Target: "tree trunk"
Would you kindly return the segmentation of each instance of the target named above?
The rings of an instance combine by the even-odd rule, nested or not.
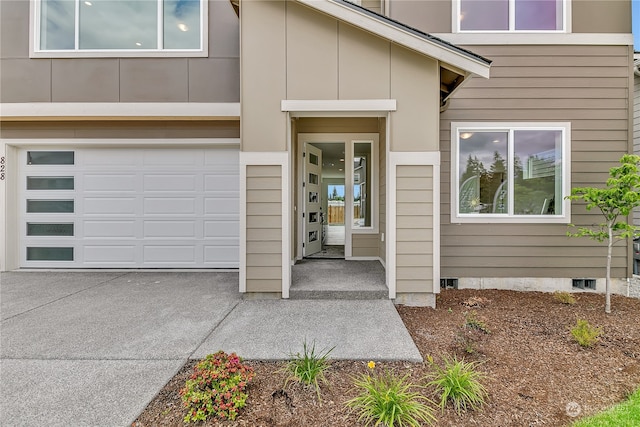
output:
[[[609,225],[608,230],[608,250],[607,254],[606,277],[605,302],[605,313],[610,314],[611,312],[611,297],[610,295],[611,277],[612,247],[613,245],[613,234],[612,225]]]

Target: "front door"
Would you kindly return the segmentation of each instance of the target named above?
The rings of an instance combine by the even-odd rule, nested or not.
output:
[[[303,215],[305,227],[304,228],[304,235],[303,256],[309,256],[322,251],[322,245],[323,218],[322,207],[322,151],[310,144],[305,144],[304,163],[304,177],[303,181],[304,197],[304,210]]]

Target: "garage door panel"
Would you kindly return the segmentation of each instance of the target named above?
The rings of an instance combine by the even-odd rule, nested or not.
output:
[[[144,221],[144,238],[187,237],[196,238],[196,221]]]
[[[144,261],[146,263],[168,263],[172,264],[183,263],[187,263],[196,264],[196,247],[193,245],[186,245],[182,246],[176,245],[144,245],[143,251]]]
[[[108,238],[131,237],[135,236],[136,232],[136,221],[121,221],[104,220],[100,221],[83,221],[83,234],[85,238]]]
[[[159,191],[163,192],[172,191],[181,191],[196,192],[196,175],[158,174],[146,174],[144,177],[144,192],[153,191]]]
[[[83,261],[86,263],[116,264],[128,263],[134,265],[136,261],[136,249],[135,245],[129,245],[125,246],[121,245],[108,246],[102,244],[98,246],[84,245],[83,256]]]
[[[204,238],[211,238],[219,236],[222,237],[237,237],[239,234],[239,221],[235,220],[230,221],[228,220],[213,220],[209,221],[204,221]]]
[[[231,192],[235,192],[239,191],[239,175],[219,174],[206,174],[204,177],[204,190],[207,192],[214,191]]]
[[[223,197],[216,198],[206,197],[204,201],[204,215],[231,214],[239,214],[239,198],[221,198]]]
[[[138,162],[136,154],[136,150],[128,149],[93,149],[89,150],[79,150],[76,156],[77,160],[76,163],[85,167],[101,166],[105,166],[109,168],[116,168],[129,167],[136,165]]]
[[[187,214],[196,215],[196,198],[180,198],[162,197],[152,198],[148,197],[144,199],[144,214],[157,215],[182,215]]]
[[[124,198],[112,198],[102,197],[98,198],[92,197],[88,197],[83,199],[83,210],[84,214],[104,215],[108,214],[113,215],[134,215],[136,212],[136,197]]]
[[[150,166],[179,167],[188,166],[196,166],[202,163],[202,157],[200,152],[195,150],[145,150],[143,153],[143,166]]]
[[[84,174],[83,181],[83,190],[86,192],[90,191],[111,192],[136,192],[136,175],[130,174],[125,175],[105,174]]]
[[[223,263],[230,264],[236,262],[239,258],[239,247],[231,245],[229,246],[224,246],[208,245],[204,247],[204,263],[215,264]]]
[[[239,163],[239,151],[236,149],[219,149],[215,150],[209,150],[205,151],[204,156],[204,164],[208,166],[211,165],[218,165],[222,168],[234,168],[234,166],[237,171],[237,166]]]

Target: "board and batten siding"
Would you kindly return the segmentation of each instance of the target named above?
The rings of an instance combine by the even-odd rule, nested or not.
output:
[[[433,173],[434,167],[429,165],[398,165],[396,171],[396,293],[434,292],[433,278],[433,220]]]
[[[475,52],[493,60],[491,78],[487,80],[473,79],[454,96],[449,109],[441,115],[441,150],[442,154],[441,277],[549,277],[598,278],[605,276],[606,246],[588,239],[567,237],[568,226],[563,224],[456,224],[451,222],[450,211],[451,122],[571,122],[571,187],[604,185],[610,169],[629,148],[629,113],[630,74],[633,52],[630,46],[472,46]],[[587,225],[602,222],[595,209],[588,213],[580,203],[573,203],[571,222],[577,225]],[[627,277],[627,249],[623,246],[614,247],[612,277],[620,278]]]
[[[282,168],[278,165],[247,165],[246,177],[246,292],[281,292],[282,288],[282,192],[281,186]]]

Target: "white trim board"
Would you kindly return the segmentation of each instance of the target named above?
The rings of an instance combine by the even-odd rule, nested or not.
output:
[[[0,120],[22,120],[51,118],[64,119],[109,119],[154,118],[162,119],[173,118],[188,118],[228,120],[240,120],[240,103],[141,103],[50,103],[41,102],[37,103],[0,103]]]
[[[246,293],[246,271],[247,265],[246,248],[247,244],[246,221],[247,204],[246,193],[247,166],[254,165],[272,165],[281,166],[281,179],[282,201],[281,205],[282,225],[282,240],[281,244],[282,256],[281,262],[282,274],[282,298],[289,299],[290,278],[291,274],[290,255],[291,250],[290,245],[291,238],[290,221],[290,213],[291,205],[289,183],[290,175],[289,168],[289,151],[277,152],[244,152],[240,151],[240,251],[239,292]]]

